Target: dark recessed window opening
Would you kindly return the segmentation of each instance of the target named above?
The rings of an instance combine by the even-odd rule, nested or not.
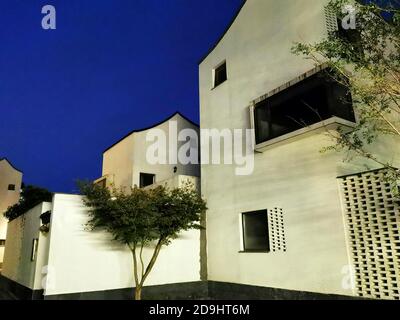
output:
[[[252,251],[269,252],[270,250],[269,236],[268,223],[268,210],[262,210],[260,211],[244,213],[242,214],[243,234],[243,241],[244,251]]]
[[[105,179],[103,179],[99,181],[96,183],[97,186],[102,188],[106,188],[107,184],[107,180]]]
[[[6,240],[2,240],[4,239],[0,240],[0,247],[4,247],[6,242]]]
[[[350,29],[345,29],[342,24],[342,20],[338,19],[338,31],[336,32],[336,36],[337,36],[344,41],[345,41],[353,45],[355,49],[356,50],[361,54],[363,54],[362,39],[361,33],[360,30],[361,30],[360,26],[356,26],[356,29],[348,28]]]
[[[214,80],[214,88],[220,85],[227,80],[227,69],[226,62],[225,62],[215,69]]]
[[[8,190],[11,191],[15,191],[16,187],[14,184],[9,184],[8,186]]]
[[[155,175],[153,174],[144,173],[140,173],[140,188],[142,188],[146,187],[155,183]]]
[[[352,103],[351,95],[348,89],[344,86],[335,81],[324,71],[322,71],[291,87],[257,104],[254,112],[256,136],[256,143],[258,144],[303,128],[330,118],[334,116],[350,121],[355,122],[355,118]]]

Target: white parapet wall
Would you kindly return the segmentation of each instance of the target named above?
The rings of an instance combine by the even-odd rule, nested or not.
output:
[[[45,273],[42,274],[47,263],[47,258],[49,237],[39,231],[41,225],[41,221],[40,217],[42,213],[51,210],[51,203],[42,203],[30,210],[25,214],[15,219],[8,223],[7,237],[2,274],[5,277],[31,290],[42,290],[42,282],[46,275]],[[36,252],[34,252],[34,241],[36,241]]]
[[[105,232],[87,230],[86,225],[88,218],[88,211],[83,202],[81,196],[60,194],[55,194],[53,201],[50,232],[50,241],[48,257],[48,280],[44,294],[47,296],[121,289],[134,287],[133,266],[131,253],[127,247],[113,241],[110,235]],[[182,233],[179,238],[173,241],[171,245],[162,249],[153,271],[146,282],[146,285],[158,285],[189,282],[200,281],[200,232],[196,230]],[[146,248],[144,252],[145,260],[148,261],[153,248]]]

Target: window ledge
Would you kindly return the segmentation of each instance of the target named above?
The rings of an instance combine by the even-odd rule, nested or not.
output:
[[[226,80],[225,81],[220,83],[220,84],[217,85],[212,87],[211,90],[212,91],[213,91],[221,87],[226,83],[227,83],[228,79]]]
[[[268,253],[271,251],[259,251],[255,250],[253,251],[240,251],[237,253],[243,253],[241,254],[246,253]]]
[[[255,145],[255,151],[260,152],[264,152],[274,146],[281,144],[285,142],[293,142],[305,137],[309,136],[313,134],[320,133],[324,131],[333,130],[337,131],[339,127],[340,128],[349,131],[353,129],[356,125],[355,123],[338,117],[332,117],[328,119],[303,128],[281,136]]]

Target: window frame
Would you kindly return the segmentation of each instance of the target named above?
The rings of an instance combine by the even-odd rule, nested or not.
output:
[[[98,186],[102,188],[106,188],[107,186],[107,178],[105,177],[103,178],[102,178],[95,182],[95,185]]]
[[[263,209],[261,210],[252,211],[246,212],[242,212],[240,216],[241,218],[241,230],[242,236],[241,243],[242,249],[241,253],[270,253],[271,251],[270,237],[269,230],[269,223],[268,219],[269,211],[268,209]],[[246,220],[245,216],[248,215],[255,215],[257,214],[261,214],[265,215],[266,237],[266,242],[267,246],[266,249],[247,249],[246,246],[246,231],[245,220]]]
[[[139,188],[145,188],[151,185],[155,184],[156,180],[156,174],[141,172],[140,171],[139,178]],[[153,177],[153,183],[148,185],[142,185],[142,176],[145,176],[143,175],[148,175]]]
[[[212,89],[214,89],[220,86],[228,80],[227,62],[228,61],[224,60],[215,67],[213,68],[212,77]],[[222,81],[217,83],[217,78],[218,70],[225,65],[225,80]]]
[[[16,185],[14,184],[8,184],[8,191],[16,191]]]
[[[335,82],[325,73],[329,72],[326,68],[312,73],[306,77],[302,76],[298,79],[302,79],[292,84],[288,83],[275,90],[275,93],[263,96],[253,101],[250,107],[251,115],[251,126],[255,131],[254,142],[256,147],[265,144],[269,144],[270,141],[281,140],[285,138],[296,134],[296,132],[314,127],[326,122],[330,119],[340,119],[347,123],[355,124],[357,120],[354,109],[353,97],[348,89],[346,93],[346,101],[341,99],[345,96],[340,96],[334,93],[341,90],[346,90],[344,86]],[[274,117],[272,113],[277,110],[281,109],[289,101],[297,96],[303,96],[319,87],[323,87],[326,100],[323,105],[319,110],[326,112],[328,116],[315,122],[309,123],[305,126],[285,133],[276,135],[270,130],[270,136],[266,139],[262,139],[261,132],[260,121],[257,112],[261,111],[260,108],[270,115],[268,125],[272,126]],[[279,99],[283,101],[278,103]],[[343,101],[339,104],[336,102]]]
[[[32,240],[31,256],[30,258],[33,263],[36,260],[37,254],[38,249],[39,239],[36,238]]]

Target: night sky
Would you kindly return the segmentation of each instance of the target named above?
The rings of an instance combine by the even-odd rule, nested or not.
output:
[[[45,187],[54,192],[76,192],[76,179],[93,179],[101,177],[102,152],[130,131],[151,125],[178,111],[195,121],[199,121],[198,80],[198,62],[222,34],[241,4],[241,0],[11,0],[0,0],[0,157],[6,157],[18,168],[24,172],[24,183]],[[48,4],[55,5],[57,12],[57,30],[43,30],[41,26],[41,8]]]

